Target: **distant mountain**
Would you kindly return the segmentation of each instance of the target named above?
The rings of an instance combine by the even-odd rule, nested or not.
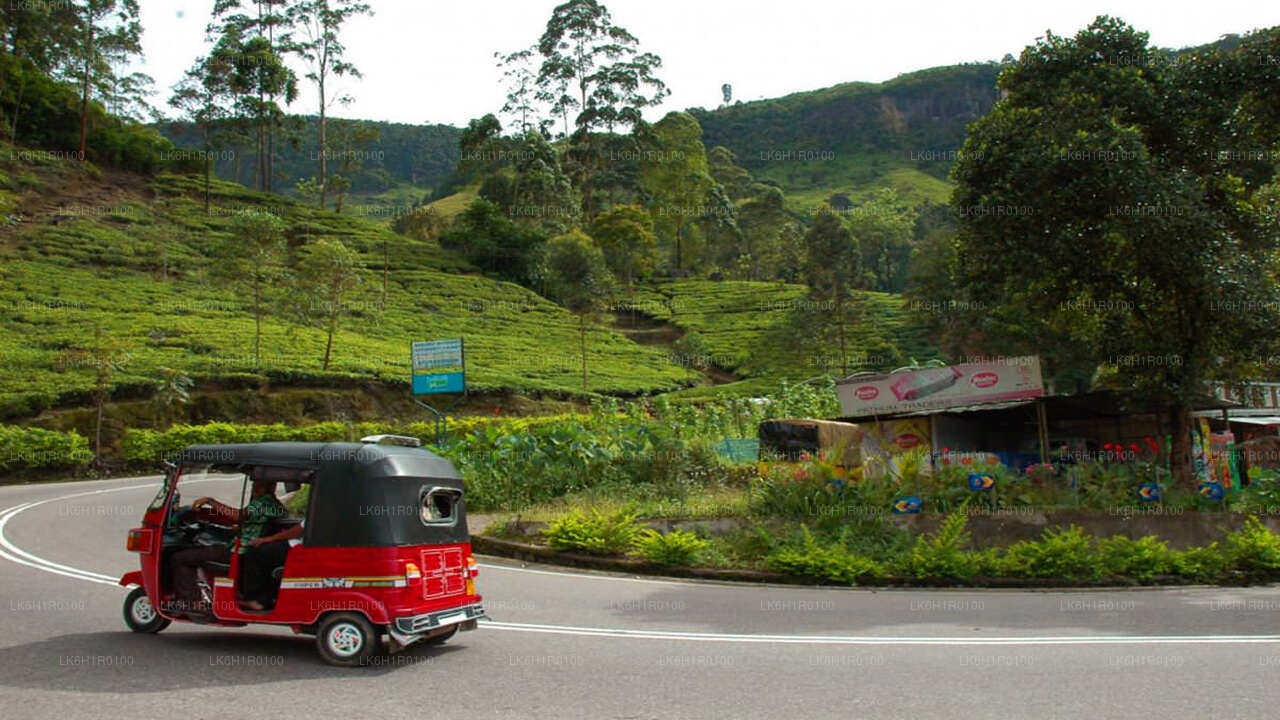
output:
[[[715,109],[693,108],[688,111],[702,124],[705,147],[725,146],[736,154],[738,163],[758,179],[782,187],[792,205],[810,206],[827,201],[838,202],[886,185],[910,199],[944,202],[951,192],[946,177],[965,138],[966,125],[988,113],[998,99],[996,81],[1002,66],[996,61],[930,68],[902,75],[882,83],[852,82],[772,99],[738,103]],[[381,139],[356,148],[364,167],[354,175],[353,191],[371,194],[404,184],[437,190],[440,197],[457,189],[451,176],[459,156],[460,128],[447,125],[415,125],[353,120],[380,130]],[[316,118],[306,117],[296,147],[277,142],[277,188],[285,189],[316,173]],[[218,167],[218,177],[252,183],[255,159],[251,148],[240,148],[241,163],[223,162]],[[199,137],[187,123],[165,123],[157,127],[180,147],[197,147]],[[1210,44],[1173,51],[1182,53],[1209,47],[1229,48],[1239,43],[1240,35],[1226,35]]]
[[[352,191],[360,193],[375,193],[406,184],[427,188],[436,187],[450,175],[458,161],[461,129],[442,124],[422,125],[359,120],[351,121],[330,119],[328,126],[332,160],[328,163],[330,172],[337,172],[348,154],[360,167],[352,173]],[[275,187],[281,190],[292,189],[298,181],[318,175],[317,117],[303,117],[291,132],[297,144],[286,138],[276,140]],[[236,153],[218,153],[217,177],[252,185],[257,160],[253,145],[232,148]],[[201,141],[195,126],[184,122],[167,122],[156,125],[161,133],[181,148],[199,148]],[[343,147],[338,136],[344,123],[355,124],[378,131],[378,139]]]
[[[923,194],[937,192],[927,176],[942,182],[964,140],[966,125],[990,111],[999,97],[995,85],[1001,66],[993,62],[934,68],[907,74],[883,83],[847,83],[820,90],[797,93],[780,98],[740,103],[709,111],[699,108],[689,111],[701,122],[707,147],[722,145],[735,152],[739,163],[760,178],[774,182],[790,194],[811,192],[817,201],[823,192],[850,192],[885,183],[896,175],[928,188]]]

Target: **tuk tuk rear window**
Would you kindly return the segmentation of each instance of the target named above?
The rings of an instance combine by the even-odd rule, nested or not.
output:
[[[457,522],[458,508],[463,493],[453,488],[439,487],[424,488],[421,494],[421,520],[426,525],[453,525]]]

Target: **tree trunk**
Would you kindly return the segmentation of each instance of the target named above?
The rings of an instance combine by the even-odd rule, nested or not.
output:
[[[92,17],[87,17],[88,26],[83,69],[79,146],[79,157],[82,162],[86,160],[87,154],[88,108],[90,81],[90,69],[94,35],[93,30]]]
[[[254,352],[255,356],[255,370],[261,370],[260,348],[261,326],[261,281],[256,281],[254,288],[254,304],[255,326]]]
[[[101,467],[102,463],[101,442],[101,434],[106,391],[100,390],[97,394],[97,399],[95,429],[94,454],[94,459],[95,465]]]
[[[586,314],[580,315],[580,338],[582,381],[582,389],[585,394],[587,391],[587,365],[586,342]]]
[[[327,371],[329,367],[334,334],[335,334],[337,321],[337,316],[335,315],[331,320],[329,325],[327,341],[323,365],[322,369]]]
[[[13,113],[12,124],[10,132],[10,140],[16,147],[17,143],[17,129],[22,106],[21,105],[22,100],[25,90],[26,73],[22,72]]]
[[[1171,416],[1170,468],[1174,482],[1189,487],[1193,486],[1196,480],[1192,460],[1191,438],[1194,420],[1191,415],[1191,408],[1184,404],[1172,408]]]
[[[848,376],[847,358],[846,345],[845,322],[843,303],[841,303],[838,310],[837,317],[841,366],[842,376]]]
[[[683,215],[677,225],[677,230],[675,238],[675,269],[678,271],[682,270],[682,232],[684,224]]]
[[[327,151],[325,93],[324,70],[321,67],[318,84],[320,107],[318,128],[319,134],[319,179],[320,183],[319,198],[319,206],[322,210],[326,206],[327,186]],[[341,211],[341,200],[339,200],[339,214]]]
[[[212,147],[209,138],[209,131],[206,125],[205,132],[205,139],[206,157],[204,177],[204,208],[207,216],[211,214],[210,186],[211,182],[212,158]]]

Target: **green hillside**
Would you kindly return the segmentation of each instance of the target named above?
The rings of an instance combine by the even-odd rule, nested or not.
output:
[[[330,172],[338,172],[348,153],[358,162],[358,169],[351,173],[352,191],[361,194],[379,193],[403,185],[427,189],[436,187],[451,175],[458,161],[461,130],[450,125],[438,124],[417,125],[379,121],[330,119],[329,136],[335,158],[330,164]],[[275,167],[277,190],[292,191],[297,181],[318,175],[318,150],[317,117],[305,116],[298,119],[277,144]],[[216,171],[220,178],[251,185],[256,169],[256,156],[252,146],[231,144],[216,150],[220,159]],[[201,149],[201,135],[192,124],[183,122],[166,122],[156,125],[162,135],[181,148]],[[376,132],[376,139],[343,147],[341,137],[345,126],[356,126]]]
[[[906,198],[943,201],[950,190],[945,177],[964,138],[966,124],[986,114],[998,99],[995,83],[1001,66],[997,63],[977,63],[930,69],[903,75],[884,83],[847,83],[820,90],[797,93],[780,98],[741,103],[711,111],[691,110],[702,126],[706,146],[724,145],[736,154],[741,164],[756,176],[780,185],[795,206],[808,207],[839,193],[854,198],[877,186],[895,186]]]
[[[576,317],[525,288],[475,275],[466,262],[436,244],[409,239],[364,219],[324,212],[228,183],[213,183],[213,214],[204,213],[200,180],[164,173],[150,179],[49,158],[47,154],[0,151],[0,200],[9,215],[0,232],[0,360],[7,369],[0,381],[0,412],[6,417],[26,416],[47,407],[85,402],[93,385],[93,368],[65,360],[67,350],[94,342],[95,327],[122,345],[126,354],[115,378],[117,395],[149,395],[163,366],[180,370],[205,385],[270,381],[288,385],[372,380],[405,384],[410,340],[466,336],[470,384],[479,391],[568,394],[581,390]],[[360,253],[367,274],[335,343],[334,362],[323,372],[324,333],[273,313],[265,319],[262,370],[255,373],[252,353],[253,323],[247,300],[210,274],[209,250],[227,234],[234,213],[245,210],[271,212],[284,218],[292,251],[323,237],[336,237]],[[641,347],[608,328],[595,327],[588,336],[591,391],[624,394],[669,390],[693,383],[698,374],[672,364],[660,349]],[[385,306],[382,293],[384,254],[390,260]]]
[[[776,386],[780,378],[801,380],[824,374],[870,370],[891,370],[910,361],[937,358],[939,351],[929,340],[924,329],[909,316],[902,296],[875,292],[859,293],[861,320],[848,330],[845,361],[839,358],[838,344],[830,333],[811,329],[812,318],[824,312],[808,300],[808,289],[801,285],[764,282],[688,280],[664,283],[637,290],[629,303],[639,311],[668,322],[685,331],[685,343],[677,345],[674,352],[710,362],[743,378],[742,382],[711,388],[695,388],[674,394],[683,397],[703,397],[713,394],[749,393]]]

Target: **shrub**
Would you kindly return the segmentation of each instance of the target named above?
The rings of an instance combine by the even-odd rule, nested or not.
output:
[[[1207,547],[1195,547],[1179,552],[1175,551],[1173,555],[1173,568],[1175,573],[1183,577],[1200,582],[1215,582],[1222,578],[1230,567],[1231,561],[1217,542],[1213,542]]]
[[[978,567],[974,554],[963,550],[969,539],[967,531],[967,515],[962,505],[959,511],[948,514],[936,535],[932,537],[922,535],[918,538],[903,562],[903,571],[917,578],[967,578],[976,574]]]
[[[1256,517],[1248,517],[1240,530],[1228,534],[1224,541],[1224,553],[1237,570],[1253,573],[1273,571],[1280,568],[1280,536],[1273,533]]]
[[[1046,530],[1040,539],[1035,541],[1020,541],[1010,546],[1000,560],[998,569],[1009,575],[1026,577],[1057,578],[1071,580],[1096,579],[1102,576],[1104,569],[1101,561],[1093,546],[1093,539],[1077,526],[1072,526],[1064,530]]]
[[[884,569],[881,564],[873,560],[851,552],[842,545],[821,545],[813,536],[806,527],[802,527],[802,541],[799,547],[791,546],[778,549],[766,558],[766,566],[777,571],[800,576],[832,580],[855,585],[861,580],[873,579],[884,575]]]
[[[652,529],[645,529],[638,534],[635,544],[638,553],[650,562],[663,565],[691,565],[710,544],[692,532],[675,530],[664,535]]]
[[[1155,536],[1146,536],[1136,541],[1124,536],[1115,536],[1097,542],[1097,550],[1104,573],[1109,575],[1148,580],[1157,575],[1167,575],[1175,572],[1177,553],[1171,550],[1164,541]]]
[[[573,511],[556,519],[542,533],[547,539],[551,547],[559,550],[580,551],[598,555],[615,555],[627,551],[634,545],[640,531],[635,514],[625,511],[607,514],[596,511],[588,513]]]
[[[86,439],[74,431],[65,433],[38,428],[0,425],[0,471],[8,471],[83,467],[93,458]]]

